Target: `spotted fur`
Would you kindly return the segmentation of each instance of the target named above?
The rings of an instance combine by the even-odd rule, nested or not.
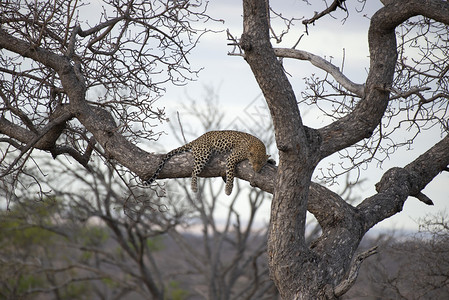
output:
[[[172,156],[188,151],[192,152],[194,159],[194,165],[192,173],[191,186],[192,191],[197,192],[197,177],[205,167],[213,153],[229,153],[226,162],[226,181],[225,194],[230,195],[232,191],[235,172],[235,166],[240,162],[248,159],[255,172],[259,172],[266,163],[269,157],[266,153],[265,145],[257,138],[247,133],[236,131],[226,130],[224,131],[211,131],[204,134],[193,141],[185,145],[171,151],[164,156],[157,169],[151,178],[146,181],[146,184],[151,184],[157,178],[165,164]]]

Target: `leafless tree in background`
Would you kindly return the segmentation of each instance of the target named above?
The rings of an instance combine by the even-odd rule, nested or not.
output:
[[[374,250],[355,255],[363,235],[374,225],[401,211],[409,195],[427,204],[433,203],[421,190],[442,171],[448,171],[449,158],[448,117],[448,55],[447,36],[449,20],[449,3],[442,0],[383,0],[384,6],[371,17],[368,36],[370,62],[368,76],[364,83],[354,83],[335,66],[322,58],[295,48],[272,48],[271,40],[280,41],[287,31],[277,35],[270,16],[281,18],[288,27],[298,18],[286,19],[281,12],[271,9],[268,0],[243,0],[243,33],[240,38],[229,37],[250,67],[262,91],[271,113],[280,166],[266,165],[260,174],[250,172],[246,162],[239,164],[237,172],[238,177],[273,195],[269,233],[267,244],[270,275],[283,299],[335,299],[341,297],[354,283],[360,263]],[[80,16],[84,7],[75,1],[21,3],[1,2],[0,46],[2,50],[0,96],[3,105],[0,121],[2,148],[2,177],[10,195],[14,195],[13,187],[27,174],[39,185],[39,178],[29,173],[24,164],[35,157],[35,149],[45,150],[55,156],[66,154],[88,169],[92,152],[145,180],[157,167],[160,156],[147,153],[135,145],[139,138],[151,139],[158,137],[145,120],[161,120],[165,115],[150,104],[165,82],[178,84],[195,74],[185,67],[186,54],[195,44],[197,36],[203,32],[190,27],[207,18],[203,5],[189,1],[154,1],[140,5],[131,1],[111,2],[94,24],[84,22]],[[404,167],[396,167],[386,171],[376,186],[377,193],[365,199],[356,208],[325,187],[311,181],[312,174],[321,160],[335,153],[343,154],[344,172],[373,159],[382,161],[405,141],[395,139],[395,134],[409,129],[417,135],[431,127],[440,129],[441,139]],[[328,74],[325,81],[310,77],[302,100],[311,105],[318,105],[332,119],[328,125],[314,130],[303,125],[296,96],[279,58],[305,60]],[[179,166],[193,166],[189,153],[171,159],[161,173],[160,178],[188,177],[191,169]],[[302,21],[304,25],[317,24],[332,12],[347,8],[345,1],[335,0],[325,9]],[[306,242],[306,210],[315,215],[323,232],[310,243]],[[218,177],[224,172],[223,157],[217,156],[201,174],[205,177]],[[413,143],[413,137],[404,144]]]
[[[385,235],[376,240],[367,242],[379,244],[379,255],[369,260],[362,266],[359,278],[354,288],[350,290],[345,299],[354,299],[358,298],[369,299],[411,299],[415,300],[434,299],[446,299],[449,295],[449,269],[448,254],[449,232],[447,211],[429,216],[419,220],[420,232],[412,236],[390,235]]]
[[[179,261],[160,255],[165,246],[162,235],[172,228],[189,220],[193,212],[181,204],[180,197],[172,197],[161,202],[159,197],[138,189],[129,189],[119,177],[113,175],[117,173],[112,167],[106,168],[101,160],[91,161],[89,171],[78,165],[74,166],[58,158],[56,164],[43,157],[40,162],[41,171],[48,172],[48,176],[43,184],[52,190],[53,199],[47,198],[42,201],[36,200],[34,190],[21,190],[21,197],[13,201],[12,214],[5,214],[1,223],[5,226],[0,259],[8,266],[23,270],[27,276],[35,282],[25,283],[22,277],[2,270],[2,276],[6,284],[17,277],[16,285],[22,289],[7,288],[3,286],[0,290],[6,298],[18,299],[54,293],[62,293],[67,289],[74,289],[77,283],[83,283],[84,293],[104,299],[121,299],[128,296],[132,297],[162,299],[170,297],[169,288],[171,283],[175,282],[171,270],[177,270]],[[32,231],[22,238],[27,247],[11,242],[23,231]],[[28,249],[28,254],[24,258],[18,254]],[[77,299],[81,295],[72,296]],[[40,277],[45,275],[45,280]],[[131,190],[133,195],[128,194]]]

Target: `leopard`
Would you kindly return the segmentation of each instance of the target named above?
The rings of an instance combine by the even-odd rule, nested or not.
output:
[[[226,160],[225,181],[225,191],[226,195],[230,195],[232,191],[234,181],[236,165],[244,160],[248,160],[252,168],[258,174],[267,162],[270,156],[266,154],[266,148],[263,142],[256,137],[248,133],[234,130],[218,130],[216,131],[210,131],[203,134],[193,141],[171,151],[164,155],[152,177],[145,181],[145,185],[149,185],[157,179],[164,166],[171,157],[189,151],[193,154],[194,164],[191,176],[191,190],[196,194],[198,190],[197,186],[198,176],[203,170],[214,153],[223,154],[229,154]]]

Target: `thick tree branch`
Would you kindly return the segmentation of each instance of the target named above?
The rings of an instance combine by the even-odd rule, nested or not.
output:
[[[41,63],[46,66],[59,72],[62,72],[61,67],[66,66],[67,61],[64,57],[42,48],[32,45],[29,43],[21,40],[9,34],[4,30],[0,28],[0,47],[21,55],[24,57],[30,58],[36,61]]]
[[[60,106],[51,116],[48,123],[42,129],[29,130],[22,127],[11,122],[4,117],[0,117],[0,132],[25,144],[27,144],[25,152],[32,147],[44,150],[49,150],[54,146],[62,131],[65,127],[65,123],[73,117],[72,113],[69,106]]]
[[[6,175],[13,169],[16,164],[25,153],[32,148],[35,148],[45,150],[51,150],[55,147],[55,143],[61,134],[63,129],[65,128],[65,122],[72,118],[72,115],[70,111],[65,109],[60,109],[50,120],[50,122],[36,133],[27,130],[5,119],[4,117],[0,117],[0,133],[7,135],[20,141],[27,144],[20,148],[20,153],[5,171],[0,175],[2,176]]]
[[[309,192],[308,211],[314,215],[324,231],[333,226],[344,221],[344,219],[351,219],[355,218],[356,211],[354,207],[341,198],[342,197],[323,186],[317,183],[312,183]]]
[[[380,181],[376,186],[377,194],[371,197],[366,199],[357,207],[363,216],[364,222],[364,230],[366,231],[374,225],[391,216],[401,211],[404,203],[409,196],[422,197],[421,192],[430,181],[446,168],[449,164],[449,135],[442,140],[412,162],[403,168],[392,168],[385,173]]]
[[[102,108],[91,106],[84,101],[80,101],[74,105],[77,112],[77,118],[95,138],[99,145],[103,148],[108,159],[114,159],[133,172],[138,176],[142,178],[146,176],[150,170],[154,171],[156,168],[156,155],[149,154],[131,142],[119,132],[119,128],[116,124],[110,112]],[[150,169],[149,166],[154,166],[154,169]]]
[[[144,177],[155,164],[156,156],[149,154],[136,146],[125,137],[122,125],[127,126],[137,121],[146,126],[149,119],[164,119],[163,110],[156,111],[151,108],[153,98],[160,90],[158,83],[170,81],[174,83],[183,82],[190,79],[186,74],[193,74],[197,72],[183,66],[182,61],[186,53],[194,47],[199,36],[207,30],[193,28],[195,17],[204,20],[212,19],[205,13],[206,6],[200,3],[192,6],[187,2],[180,3],[168,1],[166,5],[154,6],[130,1],[125,4],[109,3],[111,9],[115,7],[117,16],[109,19],[106,13],[101,16],[104,21],[83,30],[74,16],[82,4],[62,2],[58,3],[63,9],[44,2],[21,9],[12,3],[2,7],[2,27],[0,31],[0,46],[6,54],[6,58],[20,57],[34,61],[33,67],[15,65],[13,60],[2,60],[3,66],[2,70],[20,80],[29,78],[39,83],[38,87],[25,80],[21,81],[26,90],[16,89],[6,83],[5,94],[14,96],[15,101],[9,110],[31,129],[38,126],[35,119],[29,120],[19,111],[10,110],[15,106],[29,105],[39,111],[39,122],[49,118],[42,109],[51,110],[55,102],[51,91],[39,89],[39,85],[50,86],[58,90],[63,96],[57,102],[69,103],[74,117],[81,123],[82,132],[67,132],[67,141],[76,143],[80,135],[86,140],[85,135],[93,135],[95,140],[104,150],[104,154],[107,158],[115,160],[140,177]],[[8,123],[6,117],[2,120],[2,127],[19,140],[27,142],[33,138],[26,129],[15,123],[16,117]],[[52,154],[68,153],[84,165],[90,154],[80,154],[65,146],[54,147],[53,143]],[[94,86],[107,87],[104,95],[86,102],[86,93],[89,88]],[[144,133],[133,131],[130,126],[124,130],[137,140],[142,137],[154,137],[153,132]],[[115,52],[113,58],[102,55],[92,55],[91,49],[109,54],[119,47],[120,51]],[[131,26],[136,30],[132,37],[126,33]],[[41,6],[45,15],[32,11]],[[125,87],[131,96],[123,96],[121,92]],[[90,104],[96,101],[100,102],[97,107]],[[165,30],[158,29],[163,22]],[[39,141],[32,146],[38,148]],[[11,78],[6,76],[3,80],[7,81]],[[81,37],[89,39],[77,40]]]
[[[286,76],[280,63],[275,56],[274,51],[269,40],[268,29],[269,31],[267,9],[265,1],[259,0],[244,1],[244,30],[240,42],[241,47],[245,52],[245,58],[251,68],[268,104],[274,124],[277,146],[282,151],[294,150],[296,147],[291,145],[290,134],[298,131],[297,138],[297,143],[301,142],[300,134],[304,142],[306,141],[304,132],[300,133],[302,130],[302,124],[295,96],[292,88]],[[291,120],[291,124],[287,126],[284,121],[286,119]]]

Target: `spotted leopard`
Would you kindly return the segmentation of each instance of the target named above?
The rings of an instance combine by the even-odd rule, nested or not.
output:
[[[225,194],[230,195],[232,191],[236,164],[247,159],[251,165],[255,172],[259,172],[266,163],[269,157],[266,153],[265,145],[257,138],[247,133],[229,130],[222,131],[211,131],[202,135],[193,141],[185,145],[168,152],[163,158],[153,176],[144,183],[151,184],[157,178],[165,164],[172,156],[188,151],[192,152],[194,159],[194,164],[191,181],[191,187],[192,191],[197,192],[197,177],[205,167],[210,158],[213,153],[229,153],[226,162],[226,179]]]

